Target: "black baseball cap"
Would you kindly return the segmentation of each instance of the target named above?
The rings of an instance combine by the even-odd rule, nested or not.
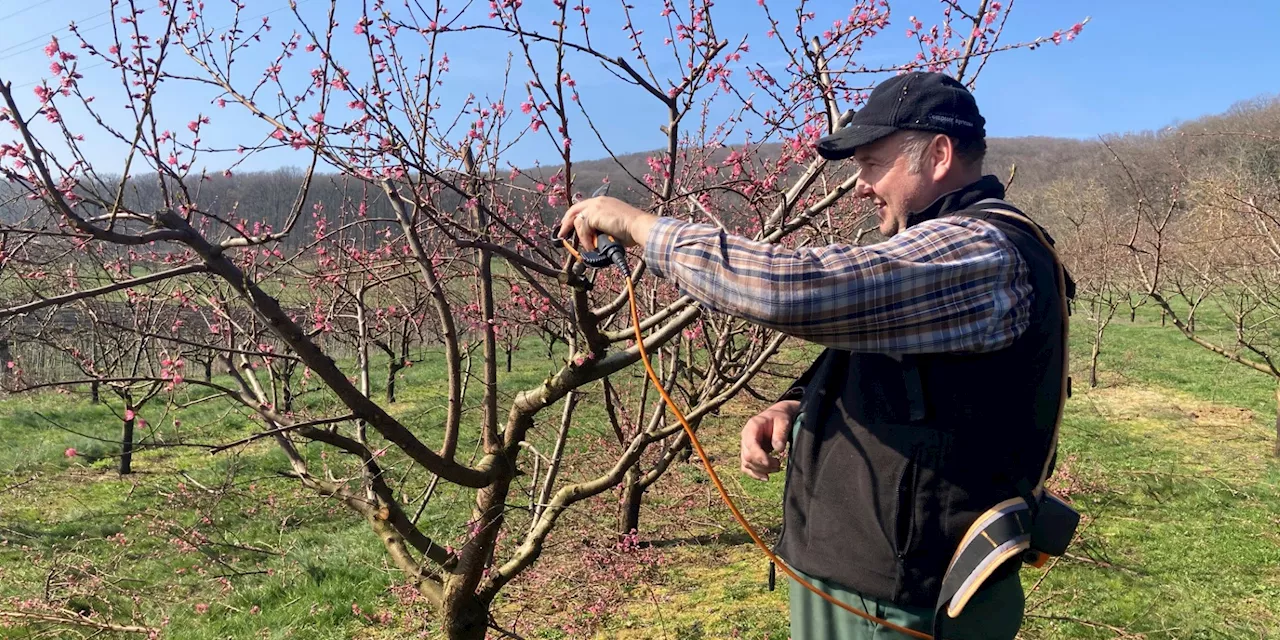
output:
[[[981,139],[985,137],[985,119],[980,115],[975,99],[963,84],[945,74],[934,72],[910,72],[886,80],[873,89],[864,107],[853,115],[848,125],[836,132],[820,139],[817,144],[818,153],[828,160],[839,160],[852,157],[856,148],[866,145],[900,130],[916,130],[943,133],[962,140]]]

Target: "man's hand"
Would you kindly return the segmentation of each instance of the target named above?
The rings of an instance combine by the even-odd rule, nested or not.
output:
[[[583,246],[590,251],[596,248],[596,236],[601,233],[611,235],[624,246],[643,245],[647,239],[650,229],[658,217],[640,210],[616,198],[602,196],[579,201],[569,208],[563,217],[558,234],[559,237],[569,237],[570,231],[575,231]]]
[[[767,480],[769,474],[779,471],[781,466],[780,455],[786,446],[792,425],[800,407],[800,400],[785,400],[777,403],[747,421],[741,435],[741,469],[746,475],[762,481]]]

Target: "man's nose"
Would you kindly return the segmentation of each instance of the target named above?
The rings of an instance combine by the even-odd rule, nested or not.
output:
[[[860,198],[869,198],[874,194],[870,184],[860,177],[855,181],[854,194]]]

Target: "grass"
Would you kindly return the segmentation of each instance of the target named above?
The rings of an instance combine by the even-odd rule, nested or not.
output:
[[[167,621],[166,636],[181,638],[400,638],[435,628],[432,614],[398,587],[399,578],[365,524],[334,503],[319,500],[276,474],[285,460],[266,442],[215,457],[188,447],[152,449],[139,453],[132,478],[114,474],[111,444],[119,426],[108,407],[88,404],[80,395],[49,394],[5,399],[0,418],[9,447],[0,450],[0,609],[16,609],[21,600],[49,595],[113,620]],[[1055,486],[1072,497],[1087,519],[1071,553],[1045,569],[1023,570],[1029,608],[1021,637],[1029,639],[1114,638],[1126,633],[1155,638],[1274,637],[1280,629],[1280,468],[1269,455],[1274,435],[1274,380],[1202,350],[1145,312],[1134,324],[1120,318],[1107,333],[1100,389],[1084,389],[1086,343],[1074,344],[1076,393],[1068,407]],[[741,535],[696,464],[682,464],[649,493],[641,522],[649,549],[616,551],[609,546],[615,496],[609,493],[565,518],[536,572],[513,584],[496,606],[500,619],[519,627],[527,638],[787,638],[786,580],[769,592],[765,580],[767,564]],[[774,533],[780,520],[781,478],[759,484],[736,473],[737,430],[762,403],[742,397],[704,425],[709,453],[754,524]],[[436,446],[443,398],[439,359],[429,359],[406,371],[395,413]],[[207,402],[184,412],[178,428],[169,416],[144,414],[167,442],[223,442],[253,432],[252,422]],[[598,472],[601,456],[592,449],[612,436],[600,405],[582,404],[576,425],[575,474]],[[465,526],[472,494],[445,490],[424,520],[437,539],[453,540]],[[517,352],[515,373],[504,377],[504,395],[543,379],[550,365],[536,347]],[[546,446],[558,409],[550,409],[534,446]],[[0,631],[3,637],[34,637],[32,629],[13,627]],[[410,475],[403,485],[411,497],[427,480]],[[319,466],[320,448],[305,452]]]

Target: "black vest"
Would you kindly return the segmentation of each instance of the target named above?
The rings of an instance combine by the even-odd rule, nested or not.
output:
[[[793,567],[872,597],[908,606],[934,607],[949,562],[966,530],[983,511],[1037,483],[1049,454],[1063,383],[1063,305],[1052,255],[1026,226],[971,208],[985,198],[1003,198],[1004,188],[990,175],[968,187],[946,195],[907,222],[911,224],[947,214],[984,218],[1005,233],[1029,268],[1032,289],[1030,326],[1008,347],[995,352],[892,355],[825,350],[804,375],[799,427],[792,441],[784,497],[784,529],[776,551]],[[1017,569],[1016,561],[1001,569],[997,578]]]

